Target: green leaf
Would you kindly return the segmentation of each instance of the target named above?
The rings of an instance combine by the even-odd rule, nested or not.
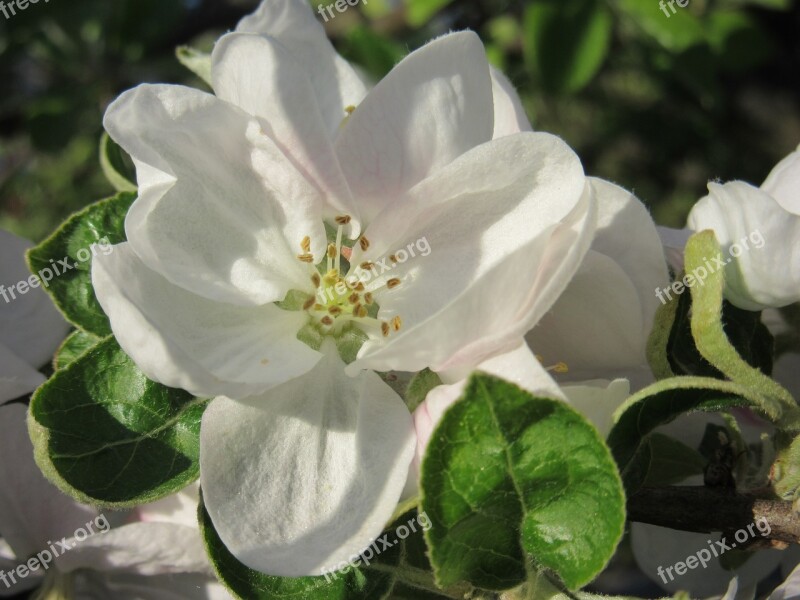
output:
[[[70,217],[62,226],[45,241],[28,251],[27,258],[30,270],[39,276],[44,286],[68,321],[80,329],[103,338],[111,333],[110,325],[95,296],[91,280],[91,268],[92,258],[99,253],[108,254],[113,251],[112,246],[125,241],[124,220],[131,205],[136,198],[135,194],[124,192],[92,205]]]
[[[687,243],[685,251],[685,261],[686,273],[697,274],[696,279],[704,284],[691,286],[692,308],[691,331],[698,351],[707,361],[732,381],[767,399],[774,399],[796,409],[797,405],[789,392],[778,383],[744,360],[727,336],[722,319],[724,280],[724,269],[709,269],[706,265],[722,259],[722,253],[713,231],[708,230],[693,235]],[[707,277],[699,278],[701,272],[707,273]]]
[[[787,500],[796,498],[800,489],[800,436],[792,436],[779,432],[775,437],[775,442],[777,449],[777,457],[771,469],[770,476],[775,492],[782,498]]]
[[[379,600],[388,597],[396,580],[389,567],[398,564],[403,545],[398,543],[378,556],[382,563],[373,563],[374,568],[353,568],[324,577],[283,578],[264,574],[249,568],[236,559],[225,546],[216,531],[201,498],[199,513],[200,530],[213,568],[218,578],[233,595],[244,600]],[[382,564],[389,566],[381,569]]]
[[[103,132],[100,143],[100,162],[103,172],[108,180],[117,192],[136,192],[137,190],[135,171],[132,161],[122,149],[121,147],[114,142],[106,132]]]
[[[54,361],[54,369],[59,370],[64,368],[73,362],[91,348],[100,342],[102,338],[83,331],[78,330],[70,334],[62,344],[56,353]]]
[[[568,3],[561,0],[542,0],[530,5],[526,10],[524,18],[524,37],[526,62],[539,73],[546,88],[557,92],[568,93],[581,89],[593,78],[604,62],[610,47],[613,19],[606,4],[598,0],[572,0]]]
[[[208,402],[150,381],[141,373],[112,337],[108,337],[63,369],[38,389],[31,400],[29,426],[37,463],[48,478],[64,492],[85,503],[106,506],[127,507],[149,502],[178,491],[196,479],[199,473],[199,433],[201,417]]]
[[[676,7],[675,14],[666,7],[666,12],[661,8],[658,1],[628,0],[616,0],[616,5],[621,12],[627,16],[630,22],[642,29],[661,46],[672,53],[680,53],[695,45],[705,44],[705,34],[701,21],[685,8]]]
[[[701,377],[676,377],[657,382],[633,395],[615,412],[615,424],[608,437],[608,443],[625,481],[627,493],[632,494],[643,481],[647,473],[642,474],[642,458],[638,455],[649,436],[657,427],[667,424],[684,413],[697,410],[709,412],[725,411],[735,407],[747,407],[762,413],[777,423],[789,416],[796,416],[797,409],[791,410],[775,400],[764,398],[733,382]]]
[[[188,46],[180,46],[176,48],[176,56],[180,63],[191,71],[208,85],[212,87],[212,71],[211,54],[203,52]]]
[[[416,28],[426,24],[430,20],[442,9],[451,3],[453,0],[406,0],[406,19],[409,25]]]
[[[752,71],[771,57],[775,50],[774,45],[768,36],[755,20],[743,12],[735,11],[714,11],[709,15],[707,23],[709,43],[717,57],[719,65],[728,71],[737,72]]]
[[[611,456],[596,430],[578,413],[561,401],[535,397],[508,382],[483,374],[473,375],[461,400],[448,409],[433,434],[421,469],[422,507],[433,526],[425,533],[438,586],[445,587],[464,580],[482,589],[503,590],[525,582],[527,576],[526,563],[529,557],[534,563],[557,573],[569,588],[578,588],[591,580],[606,566],[622,535],[625,517],[623,488]]]

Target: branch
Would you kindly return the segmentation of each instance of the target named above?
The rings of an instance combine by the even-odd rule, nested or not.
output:
[[[642,488],[630,497],[627,504],[629,520],[641,522],[679,530],[701,533],[720,532],[729,534],[766,519],[770,530],[765,536],[758,529],[756,541],[772,540],[772,546],[782,547],[790,543],[800,543],[800,514],[793,511],[791,502],[765,498],[755,495],[708,487],[675,486],[675,487]]]

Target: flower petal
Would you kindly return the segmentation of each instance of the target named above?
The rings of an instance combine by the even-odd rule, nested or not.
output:
[[[428,366],[434,370],[461,369],[466,371],[495,354],[512,350],[520,339],[552,305],[578,267],[589,244],[594,224],[594,203],[586,187],[580,163],[568,147],[552,135],[537,133],[522,133],[483,144],[414,189],[408,200],[381,214],[365,233],[375,243],[367,255],[355,252],[355,265],[364,258],[377,261],[413,241],[427,240],[429,253],[395,266],[388,277],[399,278],[403,284],[378,296],[381,319],[403,318],[404,329],[387,340],[378,337],[367,342],[349,372],[360,369],[417,371]]]
[[[494,128],[493,139],[520,132],[533,130],[519,96],[512,83],[501,71],[490,65],[494,105]]]
[[[212,54],[214,87],[217,96],[240,107],[248,113],[260,118],[261,126],[266,133],[313,184],[317,195],[323,196],[331,205],[327,217],[345,213],[357,219],[358,212],[333,149],[332,139],[322,117],[311,82],[302,66],[287,49],[273,39],[253,34],[232,33],[222,37],[217,43]],[[341,121],[348,115],[341,106],[339,117]],[[351,232],[351,237],[357,236],[359,232],[357,228]]]
[[[800,217],[787,212],[767,193],[744,182],[735,181],[724,184],[708,183],[709,195],[700,200],[693,208],[688,219],[688,226],[695,231],[713,229],[725,255],[732,257],[731,250],[735,243],[741,254],[736,258],[729,258],[725,268],[726,298],[739,308],[755,311],[770,307],[779,308],[800,300],[800,255],[794,252],[795,245],[786,241],[800,240]]]
[[[0,407],[0,479],[4,483],[0,488],[0,532],[18,557],[26,558],[48,548],[53,541],[64,536],[72,536],[76,530],[95,518],[97,513],[89,507],[80,505],[62,493],[45,479],[34,461],[34,453],[26,425],[27,408],[19,403]]]
[[[616,379],[612,381],[602,380],[594,380],[577,382],[573,384],[562,384],[561,389],[572,406],[578,410],[592,422],[605,439],[613,426],[613,415],[616,410],[630,395],[630,382],[626,379]]]
[[[19,358],[0,342],[0,404],[26,395],[32,392],[47,379],[44,376]]]
[[[209,94],[183,87],[142,85],[121,95],[108,109],[104,123],[111,137],[130,153],[137,165],[139,194],[126,219],[126,233],[137,254],[151,268],[185,289],[212,299],[247,305],[283,300],[286,292],[308,280],[306,267],[296,259],[303,236],[310,235],[321,249],[326,235],[313,194],[297,194],[298,190],[305,191],[311,187],[265,135],[260,134],[258,124],[241,110]],[[275,184],[266,181],[253,164],[260,148],[262,154],[271,150],[269,165],[281,160],[283,169],[273,167],[269,173],[285,173]]]
[[[374,373],[364,373],[353,379],[345,377],[341,360],[329,347],[325,357],[311,372],[261,396],[238,402],[222,397],[213,401],[204,415],[201,431],[201,485],[206,506],[216,529],[228,549],[245,565],[268,574],[290,577],[318,574],[363,551],[380,533],[389,520],[400,498],[414,451],[415,440],[410,414],[401,399]]]
[[[308,3],[303,0],[265,0],[253,14],[242,19],[236,28],[237,32],[262,34],[274,38],[292,54],[312,83],[317,102],[331,137],[337,130],[342,120],[344,107],[359,105],[366,94],[366,88],[354,69],[337,53],[328,39],[323,28],[314,15]]]
[[[476,146],[491,139],[493,128],[493,111],[492,88],[488,65],[481,40],[473,32],[461,32],[443,36],[427,44],[404,59],[373,89],[350,117],[337,138],[335,148],[347,180],[362,209],[362,215],[368,223],[378,212],[416,184]]]
[[[760,188],[769,194],[788,212],[800,216],[800,145],[797,150],[791,153],[775,166]]]
[[[687,228],[679,229],[657,226],[657,228],[668,263],[673,270],[678,273],[684,269],[684,257],[685,247],[688,240],[694,232]]]
[[[114,247],[114,253],[96,257],[92,271],[93,283],[99,302],[110,319],[115,336],[121,347],[148,377],[167,386],[181,388],[201,397],[212,397],[224,393],[237,398],[262,392],[306,372],[314,366],[321,355],[296,339],[297,332],[305,323],[306,313],[285,311],[272,304],[255,307],[242,307],[206,299],[173,285],[143,264],[127,242]]]
[[[551,310],[527,336],[528,341],[545,364],[566,363],[569,368],[569,380],[624,377],[624,370],[646,365],[646,344],[657,308],[661,305],[654,291],[669,285],[669,278],[660,238],[646,208],[636,197],[616,185],[594,178],[589,178],[598,204],[598,223],[591,249],[577,273]]]
[[[32,276],[25,262],[25,252],[33,244],[4,230],[0,230],[0,293],[0,344],[4,345],[20,359],[35,369],[50,361],[55,351],[68,332],[69,326],[59,313],[46,293],[40,288],[31,288],[24,294],[20,294],[17,285],[22,282],[28,282]],[[0,372],[0,377],[6,376]]]

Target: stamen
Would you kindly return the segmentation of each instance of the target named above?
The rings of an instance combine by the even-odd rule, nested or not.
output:
[[[300,246],[304,253],[310,253],[311,243],[311,239],[309,236],[305,236],[301,242]]]
[[[344,108],[344,109],[348,116],[352,114],[356,109],[356,106],[352,105],[349,105]]]
[[[314,259],[313,254],[307,253],[303,253],[305,254],[298,255],[297,257],[300,261],[308,264],[312,264],[314,263]]]
[[[392,320],[392,327],[396,333],[397,332],[401,330],[402,325],[402,320],[400,316],[395,316]]]

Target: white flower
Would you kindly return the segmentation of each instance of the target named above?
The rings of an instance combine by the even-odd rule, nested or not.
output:
[[[447,34],[408,56],[368,94],[360,80],[333,50],[306,3],[299,0],[267,2],[215,46],[212,65],[215,96],[176,86],[143,86],[122,95],[108,110],[104,126],[136,162],[139,194],[125,222],[129,242],[94,260],[93,283],[119,343],[149,378],[203,396],[216,397],[204,415],[201,431],[201,481],[207,508],[220,537],[235,556],[250,567],[282,577],[317,574],[366,548],[380,533],[394,511],[405,482],[416,439],[405,403],[372,371],[433,369],[454,372],[471,368],[477,342],[486,357],[513,349],[567,284],[589,244],[594,222],[593,201],[577,157],[563,142],[548,134],[514,131],[529,127],[511,87],[489,69],[480,40],[471,32]],[[364,342],[355,361],[346,367],[336,348],[345,341]],[[337,232],[331,249],[324,224]]]
[[[709,195],[700,200],[692,209],[686,225],[694,231],[712,229],[726,254],[737,244],[725,267],[726,298],[739,308],[756,311],[771,307],[781,307],[800,301],[800,255],[797,250],[800,237],[800,151],[795,151],[780,162],[772,171],[759,189],[740,180],[724,184],[708,183]]]
[[[186,518],[157,512],[159,505],[140,508],[143,519],[112,528],[110,520],[121,520],[117,514],[107,517],[91,507],[81,505],[64,495],[45,479],[34,462],[33,451],[25,423],[26,409],[21,403],[0,407],[0,477],[4,483],[0,490],[0,530],[4,536],[0,543],[0,597],[13,596],[38,585],[50,590],[71,589],[75,598],[105,600],[112,598],[123,600],[171,600],[175,598],[226,600],[231,597],[213,577],[196,522],[187,522]],[[197,492],[191,489],[162,502],[193,503],[196,512]],[[40,563],[23,578],[17,570],[19,565],[27,565],[30,558],[41,555]],[[49,562],[47,570],[40,565]]]
[[[40,287],[30,288],[31,274],[25,263],[25,252],[32,244],[4,230],[0,230],[0,404],[28,394],[46,380],[37,370],[49,361],[68,330],[68,325],[60,315],[45,292]],[[20,283],[24,284],[21,289],[25,292],[20,294]]]

